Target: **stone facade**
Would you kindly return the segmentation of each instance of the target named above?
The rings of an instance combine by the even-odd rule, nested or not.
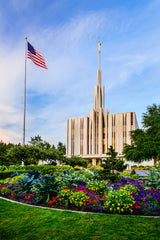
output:
[[[130,144],[130,131],[138,128],[138,125],[135,112],[130,112],[118,113],[110,114],[106,108],[104,108],[104,87],[101,83],[100,55],[100,46],[99,48],[99,65],[97,75],[97,84],[94,89],[94,109],[89,111],[89,117],[85,117],[71,118],[67,120],[67,134],[66,155],[69,157],[73,155],[77,156],[81,156],[86,159],[90,159],[94,165],[100,162],[103,157],[106,157],[106,153],[111,144],[117,153],[118,152],[120,158],[122,155],[123,147],[125,143]]]

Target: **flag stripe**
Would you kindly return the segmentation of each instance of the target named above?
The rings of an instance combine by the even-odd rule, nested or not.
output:
[[[42,62],[35,57],[31,54],[30,55],[30,51],[28,54],[28,58],[32,60],[34,64],[35,62],[36,66],[38,63],[38,66],[48,69],[45,63],[43,62]]]
[[[43,65],[44,64],[45,66],[45,62],[40,60],[39,58],[35,57],[31,54],[30,53],[29,51],[28,54],[28,58],[32,60],[34,60],[41,63]]]
[[[33,63],[34,63],[38,66],[43,68],[48,69],[46,65],[45,61],[42,55],[28,42],[28,52],[27,57],[33,61]]]

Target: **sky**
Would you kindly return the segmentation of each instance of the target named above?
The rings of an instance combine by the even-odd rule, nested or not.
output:
[[[25,64],[25,39],[26,35],[29,41],[45,58],[48,70],[38,67],[28,58],[27,63],[27,70],[26,75],[27,85],[26,108],[26,144],[33,137],[39,135],[46,141],[56,146],[58,142],[66,143],[66,122],[68,118],[89,116],[89,110],[94,109],[94,87],[97,83],[98,55],[98,39],[101,43],[101,59],[102,83],[105,87],[105,107],[110,113],[129,112],[136,112],[139,127],[142,128],[142,114],[147,111],[147,106],[160,103],[160,0],[70,0],[0,0],[0,7],[0,128],[0,141],[17,144],[22,143],[23,135],[24,86]]]

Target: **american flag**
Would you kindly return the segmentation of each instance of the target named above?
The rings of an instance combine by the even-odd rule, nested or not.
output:
[[[28,45],[28,52],[27,57],[33,61],[33,63],[40,67],[47,69],[48,69],[46,65],[45,61],[42,55],[28,42],[27,41]]]

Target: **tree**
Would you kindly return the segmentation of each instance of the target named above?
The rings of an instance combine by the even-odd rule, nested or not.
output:
[[[14,146],[14,145],[10,143],[9,144],[3,143],[1,140],[0,145],[0,165],[8,165],[8,162],[6,160],[6,156],[7,152],[10,148]]]
[[[105,169],[109,171],[107,172],[110,173],[114,174],[115,170],[118,171],[124,171],[122,170],[126,169],[127,165],[125,165],[123,160],[118,158],[117,159],[118,152],[115,152],[114,148],[112,147],[114,146],[111,146],[108,148],[108,152],[106,154],[109,156],[104,160],[103,161],[104,163],[100,165]]]
[[[131,145],[125,145],[124,148],[123,153],[125,157],[128,161],[141,162],[145,160],[149,160],[153,158],[154,159],[154,163],[156,166],[156,162],[160,157],[160,105],[156,106],[158,105],[153,104],[153,106],[148,106],[147,108],[147,112],[143,114],[142,118],[143,118],[142,122],[144,130],[140,129],[137,129],[133,131],[132,130],[130,134],[131,138]]]
[[[66,154],[66,146],[61,142],[59,142],[57,146],[57,150],[60,152],[64,155]]]
[[[23,145],[25,146],[18,145],[14,145],[13,147],[8,150],[6,155],[7,161],[10,164],[21,164],[23,160],[25,165],[34,164],[38,164],[38,161],[44,158],[45,154],[41,148],[33,145]]]
[[[48,149],[52,148],[51,147],[50,143],[47,142],[42,140],[41,136],[38,135],[34,137],[31,137],[31,140],[29,142],[31,145],[38,146],[42,148]]]

